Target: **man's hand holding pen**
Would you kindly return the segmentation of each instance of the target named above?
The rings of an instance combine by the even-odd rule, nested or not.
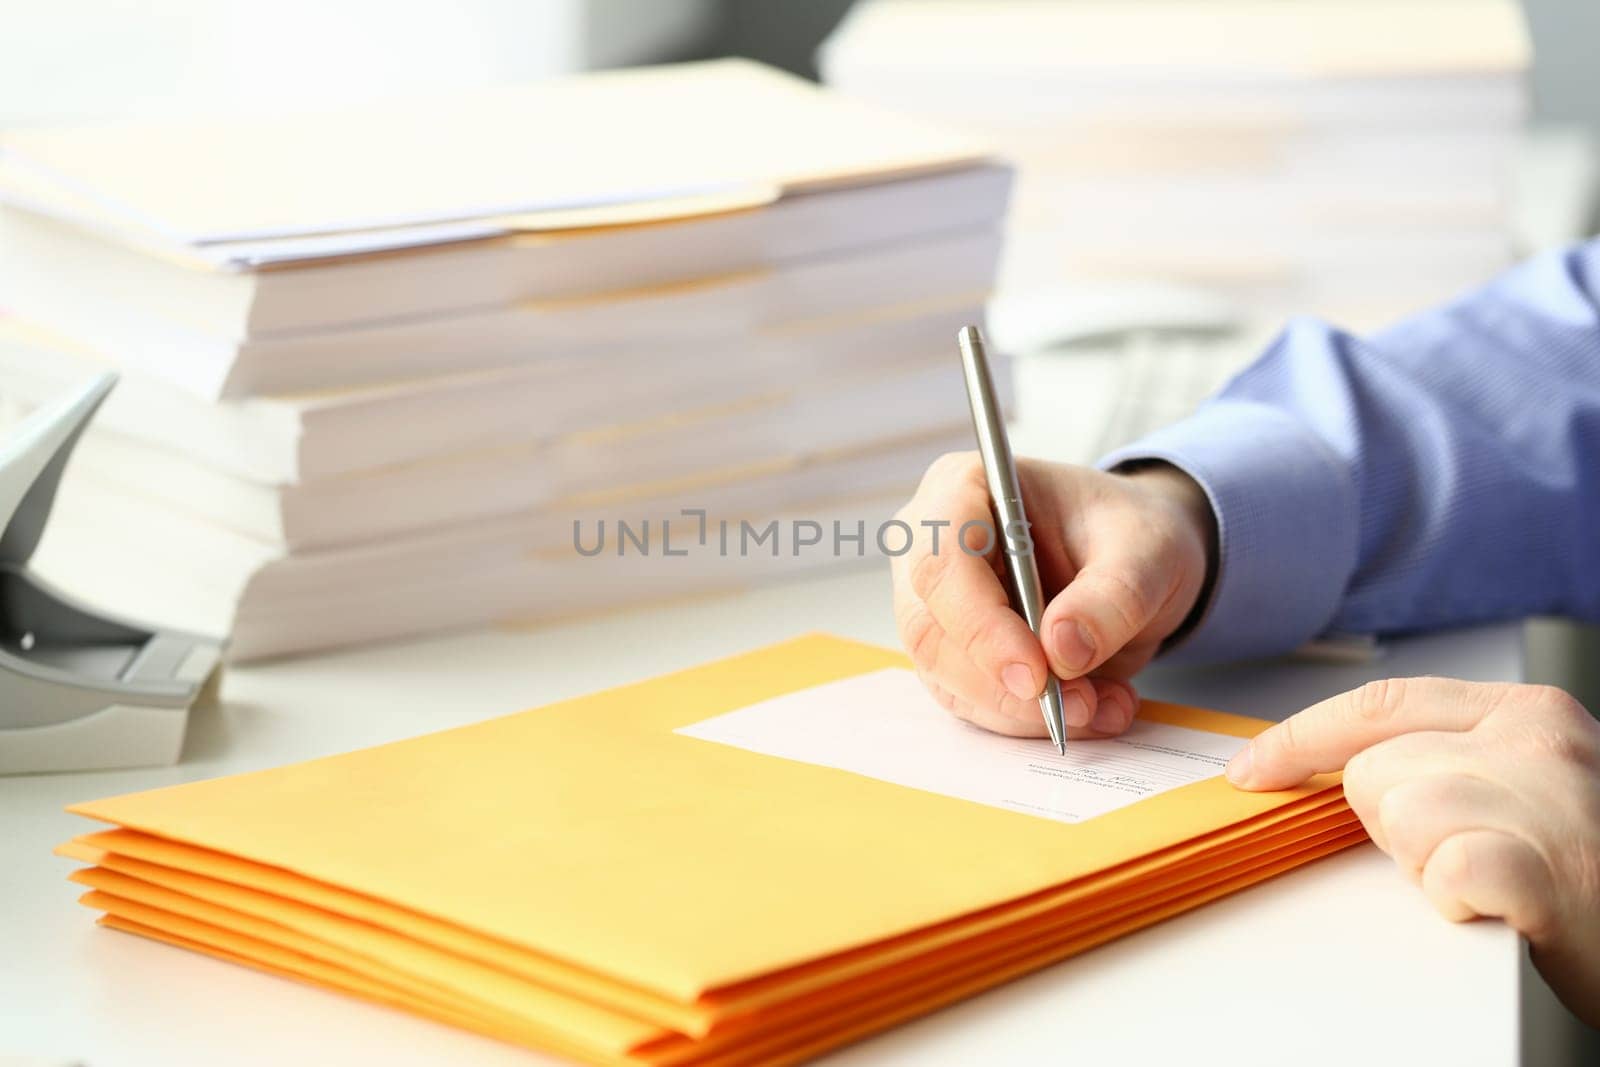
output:
[[[950,453],[934,463],[899,516],[915,533],[913,548],[893,561],[895,610],[899,631],[924,683],[946,709],[978,726],[1016,736],[1046,736],[1038,705],[1047,665],[1062,679],[1064,717],[1072,737],[1114,736],[1128,728],[1138,702],[1129,680],[1190,615],[1205,584],[1216,533],[1210,506],[1197,484],[1173,467],[1153,466],[1128,474],[1112,474],[1066,465],[1019,459],[1017,465],[1047,605],[1040,637],[1036,637],[1007,601],[999,537],[986,556],[964,551],[955,538],[966,523],[992,524],[990,497],[977,453]],[[986,531],[971,527],[967,546],[982,549]]]
[[[1489,685],[1425,678],[1372,683],[1295,714],[1257,737],[1228,767],[1228,779],[1243,790],[1295,787],[1315,772],[1345,769],[1345,794],[1380,848],[1390,854],[1448,919],[1502,918],[1529,939],[1536,963],[1564,1000],[1588,1022],[1600,1026],[1600,967],[1592,957],[1600,883],[1600,727],[1580,704],[1559,690],[1529,685]],[[1130,679],[1193,614],[1216,556],[1215,520],[1202,488],[1176,468],[1158,463],[1123,475],[1030,460],[1017,461],[1035,556],[1048,601],[1038,639],[1007,602],[998,547],[985,555],[960,550],[952,536],[970,521],[976,549],[986,537],[978,527],[991,521],[984,471],[976,453],[951,453],[934,463],[899,517],[917,534],[912,549],[893,562],[898,629],[925,685],[945,709],[982,728],[1017,736],[1045,736],[1037,700],[1047,664],[1061,678],[1065,721],[1073,738],[1114,736],[1129,728],[1138,704]]]

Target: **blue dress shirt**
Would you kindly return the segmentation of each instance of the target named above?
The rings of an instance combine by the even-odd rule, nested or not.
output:
[[[1294,321],[1262,357],[1192,416],[1104,459],[1106,467],[1137,459],[1162,459],[1183,469],[1203,487],[1218,519],[1219,561],[1209,602],[1197,626],[1172,650],[1174,660],[1239,658],[1283,652],[1323,632],[1391,633],[1550,613],[1600,620],[1600,240],[1534,259],[1454,302],[1363,339],[1311,320]]]

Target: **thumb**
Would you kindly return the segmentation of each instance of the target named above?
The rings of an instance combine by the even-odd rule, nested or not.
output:
[[[1170,562],[1162,560],[1158,552],[1145,555],[1123,548],[1113,554],[1091,557],[1047,607],[1042,622],[1041,637],[1053,670],[1061,678],[1075,678],[1095,670],[1134,641],[1156,620],[1172,587]]]

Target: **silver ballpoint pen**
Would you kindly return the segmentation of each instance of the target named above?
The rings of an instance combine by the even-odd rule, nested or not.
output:
[[[958,342],[971,414],[997,526],[994,537],[1002,550],[1012,606],[1020,613],[1036,636],[1040,634],[1044,604],[1043,592],[1013,455],[994,389],[980,332],[976,326],[965,326],[959,331]],[[1065,753],[1065,729],[1060,681],[1046,666],[1046,683],[1039,702],[1050,737],[1061,754]]]

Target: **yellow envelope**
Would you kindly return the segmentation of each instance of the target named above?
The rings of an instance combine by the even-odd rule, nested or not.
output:
[[[134,922],[163,926],[148,916],[105,904],[107,894],[313,957],[420,996],[434,991],[447,1008],[467,1005],[496,1017],[538,1025],[565,1045],[590,1045],[590,1057],[636,1054],[658,1063],[675,1062],[735,1042],[746,1046],[755,1036],[788,1035],[797,1020],[863,1006],[907,990],[929,974],[947,974],[957,967],[987,967],[997,953],[1028,949],[1122,913],[1208,888],[1219,879],[1342,837],[1355,829],[1355,818],[1342,803],[1326,802],[1278,825],[1233,837],[1216,849],[1187,848],[1164,863],[1150,859],[1018,908],[999,909],[908,942],[876,948],[844,968],[830,967],[834,982],[822,985],[829,975],[816,970],[784,1002],[770,1002],[713,1030],[714,1040],[689,1040],[667,1028],[641,1027],[631,1015],[595,1011],[597,1004],[541,982],[526,966],[486,967],[475,963],[496,946],[480,946],[470,956],[443,952],[379,926],[310,907],[293,897],[276,896],[74,842],[61,851],[101,865],[75,874],[72,879],[104,892],[85,901]],[[705,1026],[694,1027],[695,1037],[705,1037]]]
[[[681,1065],[798,1056],[1043,964],[1363,838],[1331,776],[1282,794],[1242,794],[1213,777],[1073,826],[674,734],[674,729],[795,690],[903,664],[897,653],[816,635],[662,678],[479,724],[309,763],[78,805],[71,810],[121,826],[65,845],[62,853],[99,865],[79,875],[110,924],[416,1011],[429,1017],[592,1061]],[[1149,704],[1143,718],[1244,737],[1267,724],[1208,711]],[[287,966],[285,951],[316,965]]]
[[[98,868],[77,873],[73,880],[96,887],[82,902],[105,911],[110,918],[167,934],[164,940],[182,939],[188,947],[271,971],[283,971],[283,953],[290,953],[314,967],[297,972],[303,980],[403,1007],[516,1043],[559,1051],[589,1061],[674,1065],[711,1062],[735,1050],[746,1055],[757,1049],[780,1050],[855,1026],[877,1023],[907,1007],[942,1000],[953,984],[970,991],[1004,979],[1022,961],[1059,959],[1062,947],[1075,952],[1126,930],[1130,922],[1141,925],[1363,839],[1359,830],[1345,825],[1220,868],[1221,877],[1194,878],[1079,917],[1069,930],[1028,929],[981,954],[942,954],[911,969],[893,968],[870,989],[856,990],[841,1004],[811,1003],[809,1011],[778,1026],[745,1025],[717,1031],[701,1042],[666,1034],[651,1043],[624,1050],[608,1046],[561,1013],[538,1018],[519,1011],[503,1011],[466,997],[430,988],[411,977],[266,922],[159,891]]]

